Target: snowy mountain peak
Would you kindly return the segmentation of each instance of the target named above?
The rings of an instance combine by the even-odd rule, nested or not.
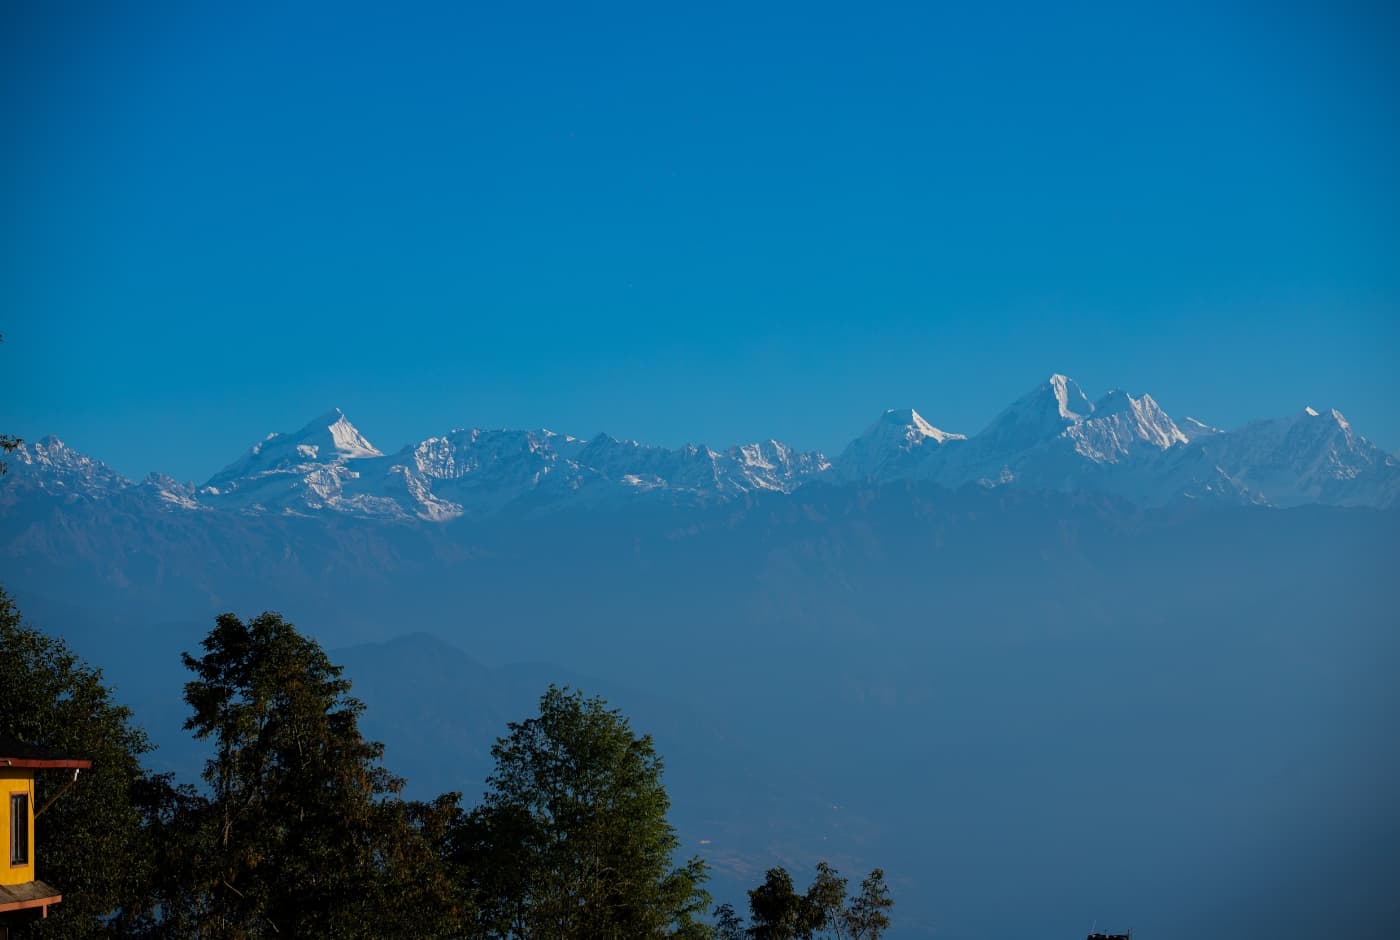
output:
[[[1309,407],[1286,417],[1256,420],[1234,430],[1194,441],[1212,464],[1228,472],[1238,487],[1255,495],[1258,502],[1276,506],[1294,506],[1310,502],[1338,505],[1400,506],[1400,463],[1355,431],[1336,408],[1325,412]]]
[[[47,435],[32,443],[22,443],[18,452],[23,460],[26,456],[38,461],[51,464],[63,464],[80,455],[67,446],[61,439],[54,435]]]
[[[210,479],[200,490],[201,494],[226,500],[243,508],[264,506],[280,501],[290,492],[308,491],[314,494],[313,502],[318,507],[334,500],[342,488],[345,479],[355,476],[356,472],[345,467],[348,462],[384,456],[357,430],[340,409],[334,408],[292,433],[274,433],[256,444],[241,458]]]
[[[304,426],[295,436],[299,442],[315,447],[317,443],[313,439],[328,433],[333,451],[346,458],[361,458],[383,456],[381,452],[370,443],[349,420],[339,408],[333,409]]]
[[[877,423],[867,430],[867,435],[878,434],[901,436],[910,444],[916,445],[926,438],[930,438],[940,444],[952,439],[964,439],[964,435],[944,431],[932,425],[912,408],[886,410]]]
[[[114,473],[104,465],[72,449],[56,436],[48,435],[33,444],[21,443],[15,455],[22,464],[35,465],[69,473],[87,474],[101,468],[101,473]]]
[[[72,449],[56,436],[48,435],[35,442],[21,442],[13,453],[2,455],[8,467],[8,477],[36,484],[40,490],[69,494],[78,493],[101,497],[133,485],[105,464]]]
[[[1136,398],[1118,388],[1106,393],[1094,407],[1092,417],[1085,422],[1086,427],[1096,428],[1112,424],[1113,447],[1121,454],[1128,454],[1134,439],[1146,442],[1159,449],[1189,442],[1189,438],[1161,408],[1148,393]],[[1092,435],[1087,433],[1080,439],[1086,439]]]
[[[932,425],[911,408],[886,410],[863,434],[848,445],[834,464],[839,477],[850,480],[870,480],[885,476],[901,467],[906,471],[909,465],[927,451],[932,451],[949,442],[965,440],[965,435],[946,432]]]
[[[1336,409],[1319,410],[1310,406],[1286,418],[1277,419],[1281,427],[1285,426],[1299,429],[1300,433],[1306,433],[1316,435],[1331,435],[1339,433],[1345,436],[1351,436],[1351,426],[1344,416]]]
[[[1095,407],[1076,382],[1064,375],[1057,373],[1000,413],[978,436],[984,448],[1001,453],[1019,452],[1056,437],[1067,428],[1093,413]]]
[[[1344,431],[1351,431],[1351,425],[1340,411],[1334,408],[1321,412],[1309,406],[1304,408],[1302,413],[1298,416],[1301,421],[1307,421],[1313,419],[1321,419],[1321,423],[1327,425],[1333,425]]]
[[[1042,389],[1048,388],[1053,394],[1060,418],[1067,420],[1073,420],[1085,417],[1094,411],[1094,406],[1079,386],[1071,379],[1064,374],[1056,373],[1051,375]]]

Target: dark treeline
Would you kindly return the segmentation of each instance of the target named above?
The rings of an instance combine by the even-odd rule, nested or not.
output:
[[[17,937],[197,937],[218,940],[282,937],[616,938],[716,938],[720,940],[874,940],[888,927],[891,898],[878,868],[852,894],[840,874],[822,862],[808,890],[799,893],[788,871],[775,867],[749,895],[749,925],[727,904],[711,910],[707,864],[697,856],[675,867],[678,838],[669,823],[661,760],[649,736],[637,736],[621,713],[573,689],[548,688],[534,717],[510,725],[491,751],[496,764],[480,804],[467,809],[456,791],[426,802],[403,799],[404,781],[382,766],[382,745],[363,739],[357,722],[364,707],[319,646],[273,612],[245,622],[232,614],[221,615],[196,656],[187,652],[186,729],[212,750],[199,785],[144,770],[141,757],[153,748],[128,709],[115,703],[98,670],[84,663],[62,642],[24,624],[10,599],[0,590],[0,730],[20,742],[64,749],[93,759],[92,769],[46,813],[36,832],[39,876],[60,887],[65,899],[48,917],[11,931]],[[40,774],[38,803],[63,783]]]

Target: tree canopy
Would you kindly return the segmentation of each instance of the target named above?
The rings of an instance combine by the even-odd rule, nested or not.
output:
[[[709,930],[698,919],[710,902],[702,886],[708,870],[698,857],[675,869],[671,863],[679,842],[666,816],[670,804],[662,782],[662,762],[649,736],[637,736],[621,713],[579,692],[551,686],[541,699],[538,716],[509,725],[509,733],[491,749],[496,763],[484,801],[463,826],[461,845],[487,936],[506,938],[584,938],[636,940],[647,938],[708,936]]]
[[[54,907],[43,929],[43,937],[79,938],[109,935],[108,915],[121,909],[129,913],[143,909],[143,894],[154,863],[154,850],[141,824],[144,790],[151,782],[141,767],[141,756],[152,749],[146,735],[133,724],[130,710],[116,703],[99,670],[83,662],[63,642],[25,624],[10,597],[0,589],[0,717],[0,731],[17,742],[60,750],[93,761],[72,786],[45,810],[35,832],[38,877],[63,887],[65,902]],[[72,778],[66,771],[41,771],[36,774],[36,808],[43,808]]]
[[[382,745],[363,739],[357,725],[364,705],[349,695],[350,684],[313,639],[305,637],[277,614],[266,613],[245,623],[233,614],[221,615],[203,644],[204,655],[183,657],[195,677],[186,685],[185,699],[193,711],[185,727],[215,747],[203,773],[207,795],[186,794],[174,811],[170,829],[183,834],[183,883],[168,893],[168,926],[209,937],[240,938],[268,935],[358,937],[422,934],[428,923],[445,928],[453,924],[454,908],[433,845],[442,842],[457,811],[456,793],[428,805],[406,803],[396,798],[404,783],[381,766]],[[400,922],[408,899],[418,903],[409,922]]]
[[[816,876],[804,895],[797,893],[791,875],[782,867],[770,868],[763,883],[748,893],[752,925],[746,928],[731,905],[722,905],[715,910],[717,940],[815,940],[819,937],[834,940],[878,940],[891,923],[887,914],[893,903],[881,869],[875,869],[862,881],[860,894],[848,900],[848,881],[826,862],[818,862]]]

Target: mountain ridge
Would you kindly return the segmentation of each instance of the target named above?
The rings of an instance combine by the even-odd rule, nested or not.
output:
[[[1057,372],[996,415],[980,432],[970,435],[940,429],[912,408],[888,409],[832,461],[818,451],[799,451],[774,439],[715,450],[701,443],[666,448],[599,434],[588,440],[548,430],[461,428],[386,453],[378,448],[336,407],[293,432],[273,432],[198,487],[154,472],[138,484],[50,436],[16,450],[9,488],[34,488],[69,498],[102,498],[128,490],[166,511],[231,511],[245,514],[316,515],[327,513],[366,519],[438,521],[482,518],[527,505],[536,512],[567,504],[598,506],[638,500],[662,500],[681,505],[709,505],[759,492],[789,493],[812,481],[876,485],[903,479],[932,481],[944,486],[1016,486],[1063,492],[1100,492],[1151,507],[1199,499],[1279,507],[1309,504],[1388,508],[1400,505],[1400,460],[1356,433],[1340,411],[1308,408],[1284,417],[1257,419],[1228,431],[1189,417],[1179,425],[1150,395],[1111,389],[1094,402],[1070,377]]]

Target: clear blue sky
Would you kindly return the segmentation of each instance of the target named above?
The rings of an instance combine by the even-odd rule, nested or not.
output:
[[[512,4],[374,5],[96,4],[8,3],[0,14],[4,173],[0,186],[0,429],[33,438],[51,432],[133,476],[156,468],[200,482],[269,430],[286,430],[337,404],[384,450],[460,425],[531,426],[716,446],[770,436],[834,452],[888,406],[914,406],[938,426],[969,433],[1053,370],[1070,373],[1093,394],[1115,385],[1152,392],[1169,412],[1228,425],[1309,405],[1338,407],[1382,447],[1400,448],[1400,129],[1397,125],[1397,14],[1386,5],[992,4]]]

